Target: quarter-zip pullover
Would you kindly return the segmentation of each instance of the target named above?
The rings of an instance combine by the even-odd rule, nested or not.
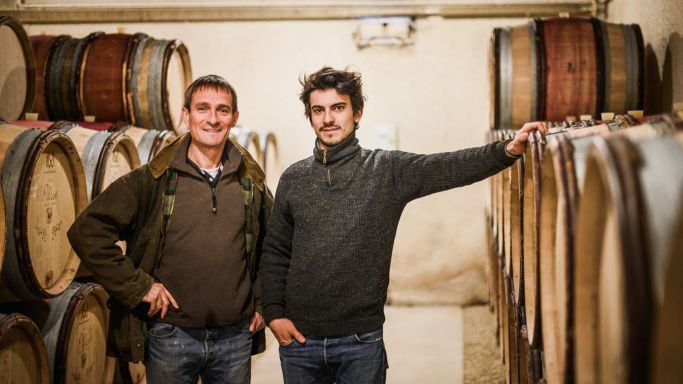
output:
[[[407,203],[417,198],[456,187],[470,184],[492,175],[512,164],[515,159],[505,155],[504,141],[454,152],[425,155],[394,151],[362,149],[353,135],[339,145],[322,149],[317,141],[312,156],[290,166],[280,178],[273,211],[264,245],[261,274],[264,314],[267,322],[280,317],[289,318],[304,335],[331,336],[346,335],[374,330],[383,325],[392,250],[400,216]]]
[[[187,148],[178,152],[170,165],[179,173],[173,212],[171,216],[160,263],[155,278],[162,282],[176,299],[180,307],[179,311],[170,307],[166,317],[161,321],[185,327],[226,326],[248,318],[254,311],[254,295],[245,257],[245,209],[243,204],[242,191],[237,171],[241,161],[241,153],[228,141],[222,161],[222,171],[213,179],[209,177],[195,164],[187,158]],[[237,293],[228,300],[223,296],[225,291]]]

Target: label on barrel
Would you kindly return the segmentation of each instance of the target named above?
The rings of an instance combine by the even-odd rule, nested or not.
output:
[[[66,235],[67,230],[75,218],[74,188],[72,174],[67,157],[58,145],[51,142],[38,157],[29,189],[29,194],[26,217],[28,234],[26,236],[35,276],[44,287],[50,287],[62,275],[68,259],[71,255],[71,248]]]

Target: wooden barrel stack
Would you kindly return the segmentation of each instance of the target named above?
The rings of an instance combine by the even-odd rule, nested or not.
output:
[[[101,287],[89,281],[92,277],[68,244],[66,232],[76,217],[88,203],[118,177],[152,160],[162,148],[176,138],[185,89],[192,78],[187,48],[179,40],[158,40],[145,35],[91,33],[83,38],[67,36],[27,36],[20,23],[9,17],[0,17],[0,37],[3,53],[9,58],[0,63],[0,81],[11,85],[12,97],[0,97],[0,344],[0,382],[62,383],[79,382],[144,382],[143,364],[121,364],[106,357],[106,336],[108,332],[107,295]],[[236,140],[250,151],[258,163],[274,170],[277,166],[277,140],[271,132],[261,140],[257,132],[236,130]]]
[[[491,124],[492,129],[516,129],[526,122],[539,120],[562,121],[566,116],[584,114],[595,116],[607,111],[622,114],[630,110],[643,109],[643,43],[642,34],[638,25],[625,25],[608,23],[597,19],[575,18],[534,19],[525,25],[509,28],[498,28],[493,31],[489,53],[490,90],[492,103]]]
[[[3,58],[0,62],[0,82],[3,86],[0,95],[0,119],[5,121],[18,119],[31,110],[34,105],[36,76],[36,65],[32,48],[27,35],[21,24],[11,17],[0,16],[0,46],[2,50]]]
[[[30,44],[35,55],[36,77],[36,102],[28,109],[38,114],[40,120],[56,120],[82,121],[88,116],[93,116],[96,122],[121,122],[149,129],[164,130],[174,130],[179,124],[185,89],[192,81],[191,66],[188,51],[184,44],[178,40],[159,40],[140,33],[134,34],[93,32],[82,39],[65,35],[55,36],[36,35],[30,37]],[[9,118],[14,121],[20,116]]]
[[[648,117],[639,121],[631,117],[617,116],[610,121],[558,124],[545,135],[533,134],[526,152],[516,165],[491,178],[490,199],[488,206],[491,246],[489,250],[489,293],[499,324],[499,341],[507,374],[507,382],[521,383],[648,382],[677,382],[683,379],[683,370],[667,356],[683,356],[683,332],[671,329],[680,311],[682,287],[670,270],[683,266],[678,234],[683,217],[683,175],[680,165],[683,160],[683,111],[674,114]],[[489,140],[504,140],[515,135],[510,131],[491,131]]]

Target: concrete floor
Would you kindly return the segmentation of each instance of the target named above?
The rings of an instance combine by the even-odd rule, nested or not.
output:
[[[463,380],[463,308],[456,306],[431,306],[405,307],[385,306],[386,321],[384,327],[384,339],[390,367],[388,371],[387,383],[393,384],[436,383],[461,384]],[[278,345],[268,330],[267,351],[252,360],[252,384],[283,384],[278,353]]]

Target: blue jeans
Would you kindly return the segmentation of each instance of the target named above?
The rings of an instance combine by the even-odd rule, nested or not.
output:
[[[294,340],[288,345],[279,347],[279,351],[284,380],[285,384],[382,384],[386,382],[386,369],[388,369],[388,362],[383,340],[383,328],[371,332],[340,337],[321,337],[307,336],[305,343],[301,344]]]
[[[149,335],[145,362],[147,379],[150,384],[162,383],[166,384],[181,383],[196,384],[200,376],[204,384],[218,383],[245,384],[249,383],[251,378],[251,369],[250,360],[252,339],[248,327],[248,319],[233,326],[201,328],[185,328],[159,322],[151,323],[148,331]]]

